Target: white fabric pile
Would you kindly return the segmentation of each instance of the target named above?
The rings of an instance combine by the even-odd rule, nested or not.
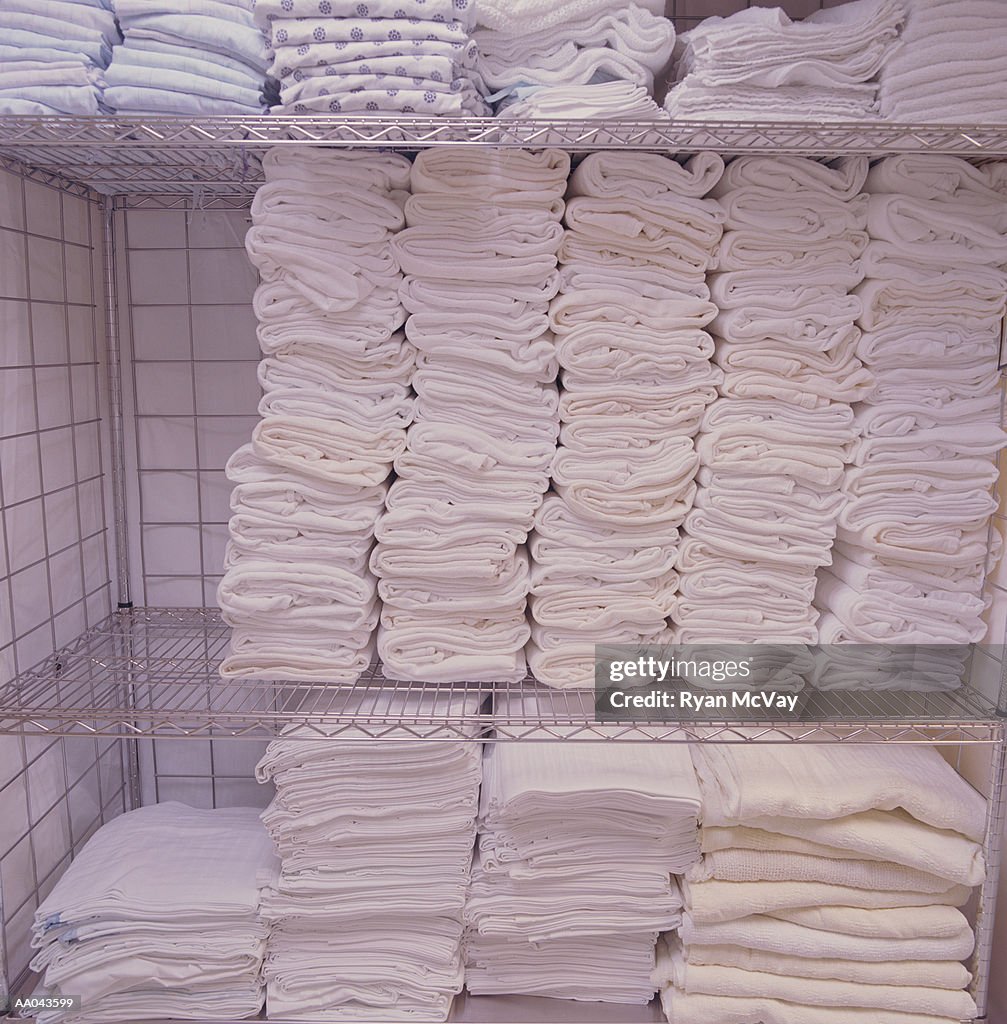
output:
[[[265,968],[268,1016],[339,1021],[444,1021],[463,982],[461,955],[462,915],[474,847],[481,769],[481,744],[455,738],[443,727],[452,719],[477,713],[481,698],[477,695],[456,699],[431,692],[402,694],[390,692],[348,696],[339,706],[344,714],[418,718],[429,724],[411,728],[408,735],[423,737],[410,742],[402,730],[390,729],[383,738],[345,733],[314,743],[323,727],[292,727],[271,743],[257,768],[258,780],[275,782],[276,795],[262,817],[280,852],[281,866],[278,880],[263,893],[263,916],[273,922]]]
[[[682,36],[676,55],[676,85],[668,92],[664,107],[676,119],[847,121],[878,118],[878,77],[893,51],[905,16],[903,0],[855,0],[818,11],[799,21],[792,21],[782,8],[752,7],[726,17],[710,17]]]
[[[39,995],[80,997],[81,1007],[70,1011],[48,1010],[38,1013],[39,1024],[85,1024],[171,1017],[236,1019],[256,1014],[263,1005],[262,965],[269,927],[259,915],[259,885],[275,876],[278,866],[272,843],[254,808],[203,810],[168,801],[123,814],[98,830],[36,910],[31,944],[38,950],[30,966],[43,977]]]
[[[880,99],[882,116],[893,120],[917,123],[925,122],[973,124],[987,122],[1007,124],[1007,53],[1001,44],[1007,33],[1007,6],[997,0],[906,0],[907,15],[901,43],[893,52],[881,74]]]
[[[0,115],[61,115],[65,116],[96,115],[102,112],[103,74],[112,56],[112,49],[121,39],[110,0],[5,0],[0,6]]]
[[[856,410],[862,437],[843,482],[848,501],[841,514],[833,565],[820,574],[817,601],[822,611],[821,642],[966,645],[984,639],[982,584],[988,560],[995,564],[1001,540],[989,523],[998,503],[990,490],[998,476],[994,458],[1007,439],[999,425],[1001,400],[997,365],[1007,286],[1007,165],[974,166],[956,156],[893,156],[874,165],[867,179],[869,245],[863,259],[868,277],[858,290],[862,302],[860,356],[875,376],[875,385]],[[938,690],[950,684],[943,677],[920,672],[912,687]],[[902,685],[894,674],[888,685]]]
[[[132,116],[183,115],[258,115],[265,112],[262,95],[268,59],[262,35],[252,19],[253,0],[111,0],[126,40],[115,48],[106,76],[105,104],[114,111]]]
[[[405,114],[451,116],[483,116],[490,112],[483,98],[487,90],[476,68],[477,50],[470,33],[474,23],[474,0],[253,0],[255,21],[266,34],[272,57],[270,76],[279,82],[279,104],[271,109],[278,115],[341,114]]]
[[[843,471],[859,432],[850,403],[867,395],[872,378],[856,356],[861,299],[852,293],[864,275],[859,258],[866,244],[867,199],[860,194],[868,166],[864,158],[847,158],[830,167],[805,158],[752,156],[733,160],[714,190],[727,216],[710,288],[719,311],[711,329],[717,337],[715,362],[723,372],[719,398],[706,408],[696,445],[702,464],[694,510],[688,515],[677,561],[682,583],[674,615],[677,643],[720,642],[798,644],[817,642],[817,614],[812,605],[818,567],[829,564],[842,498]]]
[[[475,37],[479,51],[479,70],[493,94],[489,99],[502,101],[498,113],[510,117],[537,118],[652,118],[663,115],[653,98],[655,76],[668,66],[676,39],[673,23],[663,16],[663,4],[654,0],[637,3],[624,0],[614,5],[608,0],[585,0],[579,3],[549,5],[477,3]]]
[[[548,331],[548,303],[559,285],[556,267],[569,158],[561,152],[491,151],[445,149],[421,151],[413,166],[405,229],[393,241],[395,256],[403,271],[402,300],[410,314],[405,331],[418,352],[412,384],[416,394],[416,422],[408,431],[407,450],[394,460],[396,475],[377,532],[378,544],[371,562],[384,606],[378,643],[386,678],[434,681],[515,681],[524,677],[529,559],[524,543],[544,494],[558,430],[555,347]]]
[[[714,343],[705,329],[717,314],[704,280],[721,232],[724,213],[716,201],[704,198],[720,177],[724,163],[714,154],[699,155],[682,164],[658,154],[597,153],[586,157],[571,177],[564,238],[560,253],[560,291],[549,309],[565,389],[560,398],[561,444],[552,464],[553,489],[536,517],[532,541],[532,637],[528,658],[537,680],[555,688],[593,686],[595,643],[667,643],[678,581],[674,566],[679,526],[692,506],[699,460],[692,441],[706,404],[713,401],[722,372],[710,363]]]
[[[264,393],[251,443],[240,448],[227,463],[228,477],[235,483],[225,575],[217,592],[223,618],[233,629],[231,649],[222,666],[224,676],[351,682],[372,662],[379,611],[376,580],[367,569],[375,523],[383,505],[392,461],[404,450],[406,426],[412,421],[413,401],[409,388],[414,352],[399,330],[405,318],[398,294],[401,277],[389,239],[404,223],[402,208],[410,165],[405,158],[390,154],[275,148],[263,160],[266,182],[256,193],[246,247],[262,278],[253,303],[259,320],[258,337],[265,357],[258,371]]]
[[[657,934],[681,923],[681,895],[670,873],[680,873],[698,859],[698,787],[686,745],[661,743],[577,742],[572,728],[564,740],[550,743],[533,733],[529,742],[487,744],[480,812],[479,851],[465,913],[466,988],[474,994],[510,993],[606,1002],[647,1003],[656,991],[651,976]]]
[[[747,745],[700,744],[692,748],[702,795],[702,859],[683,883],[686,906],[680,940],[667,936],[656,972],[667,1017],[676,1024],[839,1024],[856,1020],[878,1024],[947,1024],[974,1017],[976,1004],[964,990],[971,977],[961,963],[973,951],[974,935],[960,908],[984,875],[982,844],[986,826],[986,803],[931,746],[793,744],[783,748],[755,743]]]

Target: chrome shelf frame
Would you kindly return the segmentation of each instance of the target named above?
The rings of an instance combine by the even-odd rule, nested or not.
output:
[[[260,155],[274,145],[374,147],[409,151],[439,146],[475,146],[513,148],[557,148],[583,152],[607,149],[658,150],[675,153],[705,150],[727,155],[754,152],[830,157],[846,154],[947,153],[976,159],[1007,155],[1007,125],[940,125],[864,122],[675,121],[668,119],[621,121],[587,120],[544,121],[523,119],[360,116],[261,117],[30,117],[0,116],[0,157],[19,161],[40,174],[55,175],[105,194],[227,196],[251,195],[261,180]]]

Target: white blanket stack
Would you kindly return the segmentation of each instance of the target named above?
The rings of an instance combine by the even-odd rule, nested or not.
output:
[[[0,6],[0,115],[58,115],[67,116],[96,115],[102,112],[104,69],[108,67],[114,47],[121,39],[110,0],[5,0]]]
[[[279,82],[280,102],[271,112],[282,115],[381,114],[397,115],[482,116],[490,112],[483,98],[487,90],[476,68],[477,48],[469,33],[474,23],[474,0],[254,0],[256,24],[266,33],[272,57],[270,76]]]
[[[262,817],[281,854],[279,878],[263,894],[263,915],[273,923],[265,966],[268,1016],[333,1021],[444,1021],[463,980],[461,953],[462,916],[474,848],[481,770],[481,747],[478,742],[453,738],[438,721],[476,714],[482,698],[477,694],[458,699],[428,691],[407,694],[372,692],[365,697],[349,694],[339,707],[345,714],[419,718],[428,724],[410,729],[414,742],[392,728],[381,737],[345,734],[318,742],[318,728],[292,727],[270,744],[256,771],[259,782],[273,781],[277,793]]]
[[[677,53],[677,83],[668,93],[664,106],[673,117],[686,119],[847,121],[878,118],[878,77],[892,54],[905,16],[903,0],[857,0],[811,13],[801,21],[792,21],[782,8],[752,7],[726,17],[710,17],[682,36]]]
[[[476,9],[479,68],[495,100],[501,100],[499,114],[510,117],[645,119],[662,115],[652,98],[655,76],[667,67],[674,47],[675,31],[672,22],[664,17],[663,4],[654,0],[640,1],[585,0],[534,7],[525,1],[517,3],[478,3]]]
[[[842,499],[843,470],[859,432],[850,403],[866,395],[872,378],[856,356],[860,299],[851,293],[863,276],[859,256],[866,244],[867,199],[860,192],[868,169],[865,158],[848,158],[830,167],[803,157],[760,157],[734,159],[714,190],[727,215],[711,290],[719,311],[711,329],[717,336],[715,362],[723,372],[719,398],[706,409],[696,446],[702,461],[696,507],[687,518],[676,565],[681,574],[680,595],[674,614],[677,642],[815,643],[817,614],[812,606],[816,568],[828,564]]]
[[[399,330],[405,318],[397,293],[401,277],[389,239],[404,223],[402,207],[409,174],[409,161],[394,155],[275,148],[264,159],[266,182],[255,195],[246,247],[263,280],[254,298],[264,359],[258,374],[264,393],[251,443],[239,449],[226,466],[235,485],[225,574],[217,595],[224,619],[233,629],[231,649],[221,668],[225,676],[352,682],[371,663],[379,609],[377,582],[366,567],[392,461],[403,451],[414,405],[409,386],[414,352]]]
[[[998,477],[994,458],[1007,439],[1001,428],[998,359],[1007,277],[1007,164],[978,168],[955,156],[921,155],[889,158],[874,165],[867,180],[870,242],[864,258],[869,277],[858,290],[862,301],[860,356],[875,376],[875,386],[856,411],[863,434],[843,484],[848,501],[840,517],[836,557],[819,579],[817,603],[823,611],[821,642],[938,644],[963,645],[984,639],[982,583],[985,567],[999,556],[999,535],[990,548],[990,518],[998,504],[990,489]],[[958,682],[922,672],[915,680],[892,676],[889,686],[936,689]]]
[[[113,0],[113,5],[126,40],[115,48],[106,76],[107,86],[103,101],[115,111],[133,116],[182,115],[258,115],[266,112],[262,96],[268,59],[264,40],[252,17],[253,0]]]
[[[418,352],[414,384],[417,422],[409,429],[406,451],[395,460],[396,475],[377,532],[378,544],[371,562],[384,606],[378,646],[387,678],[433,681],[517,681],[525,675],[524,647],[530,634],[525,615],[530,565],[524,543],[545,493],[558,430],[555,347],[548,331],[548,304],[558,285],[556,266],[569,157],[558,152],[460,150],[448,149],[421,151],[412,169],[412,193],[406,205],[407,227],[394,238],[394,253],[405,274],[401,297],[410,314],[405,331]]]
[[[35,913],[32,945],[38,950],[30,966],[43,977],[39,995],[80,997],[81,1008],[65,1012],[54,1010],[38,1013],[39,1024],[88,1024],[156,1018],[238,1019],[256,1014],[263,1005],[262,967],[269,927],[259,913],[260,886],[276,876],[278,865],[273,846],[253,807],[206,811],[167,801],[124,814],[101,828],[74,860]]]
[[[681,894],[670,873],[682,873],[698,859],[699,791],[687,748],[682,744],[577,742],[574,735],[553,743],[532,734],[529,742],[487,744],[480,812],[479,852],[465,912],[466,988],[474,994],[524,994],[621,1003],[647,1003],[656,991],[651,976],[657,934],[681,923]]]
[[[531,543],[533,628],[528,661],[538,680],[553,687],[591,687],[595,643],[666,643],[678,582],[674,567],[679,526],[692,506],[699,460],[692,442],[706,404],[714,399],[721,371],[709,363],[714,343],[705,329],[717,313],[704,282],[725,216],[717,201],[704,198],[720,177],[724,165],[717,155],[699,155],[682,164],[660,155],[599,153],[586,157],[571,177],[560,263],[560,291],[549,310],[565,387],[560,400],[561,445],[552,464],[553,489],[538,514]]]
[[[893,51],[881,74],[880,101],[882,115],[897,121],[917,123],[925,122],[970,124],[988,122],[1003,124],[1007,119],[1007,53],[1000,44],[1007,33],[1007,6],[995,0],[906,0],[907,16],[901,44]]]
[[[702,795],[702,861],[690,870],[684,883],[685,911],[680,938],[666,935],[655,976],[669,1020],[677,1024],[844,1024],[856,1020],[878,1024],[947,1024],[974,1017],[977,1006],[965,990],[971,976],[960,962],[971,954],[975,938],[960,908],[984,875],[982,843],[986,827],[986,803],[933,748],[795,744],[782,749],[757,743],[746,745],[699,744],[692,749]]]

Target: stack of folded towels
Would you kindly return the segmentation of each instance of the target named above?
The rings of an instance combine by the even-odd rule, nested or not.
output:
[[[847,120],[878,118],[878,77],[893,52],[905,14],[903,0],[857,0],[815,12],[800,22],[793,22],[781,8],[753,7],[725,17],[710,17],[681,37],[676,66],[677,83],[666,96],[665,108],[674,118],[738,120]]]
[[[465,913],[466,988],[474,994],[528,994],[570,999],[643,1004],[652,998],[655,941],[659,932],[679,926],[682,896],[670,873],[681,873],[698,859],[699,791],[686,745],[577,742],[573,735],[554,743],[532,733],[528,742],[487,744],[480,812],[479,850]]]
[[[595,643],[667,643],[678,580],[674,567],[678,528],[692,506],[699,460],[692,442],[706,404],[714,400],[722,373],[709,362],[714,343],[704,329],[717,315],[704,279],[722,230],[723,212],[716,201],[703,198],[717,183],[724,165],[715,154],[698,155],[682,165],[662,155],[599,153],[586,157],[571,177],[566,215],[567,229],[560,252],[560,292],[549,310],[565,387],[560,401],[561,445],[552,464],[553,489],[537,516],[532,542],[532,637],[528,660],[537,680],[553,687],[591,687]]]
[[[880,92],[881,113],[888,119],[905,122],[981,123],[988,122],[1003,124],[1007,119],[1007,53],[1001,43],[1007,34],[1007,6],[994,0],[906,0],[907,14],[901,45],[896,48],[882,70]]]
[[[986,630],[981,592],[987,558],[998,554],[999,536],[990,551],[990,518],[998,504],[990,490],[998,475],[994,458],[1007,439],[999,425],[1001,400],[997,365],[1007,286],[1007,180],[1001,164],[982,169],[954,156],[923,155],[890,157],[874,165],[867,179],[870,243],[863,259],[868,277],[858,290],[863,304],[859,353],[875,375],[875,386],[856,413],[863,435],[843,484],[848,501],[841,515],[835,558],[819,579],[818,602],[823,611],[822,642],[946,644],[964,645],[982,640]],[[932,688],[940,684],[919,678],[914,686]]]
[[[667,1017],[676,1024],[845,1024],[856,1019],[875,1024],[945,1024],[973,1018],[977,1005],[965,990],[971,976],[960,961],[971,954],[975,937],[959,908],[984,876],[983,845],[987,804],[931,746],[795,744],[782,749],[761,745],[701,744],[692,748],[702,795],[702,859],[683,883],[686,905],[680,940],[668,935],[656,972]]]
[[[378,646],[387,678],[433,681],[517,681],[525,674],[524,647],[530,634],[525,615],[530,566],[524,543],[545,492],[558,430],[555,347],[548,333],[548,303],[558,287],[556,268],[569,158],[562,153],[447,149],[421,151],[412,168],[412,193],[406,204],[407,228],[394,238],[394,253],[405,274],[401,297],[410,314],[405,331],[418,352],[412,384],[416,393],[416,422],[408,432],[407,450],[394,461],[397,478],[389,492],[372,563],[384,605]]]
[[[401,278],[389,239],[403,224],[402,201],[411,166],[405,158],[391,154],[277,148],[264,157],[266,183],[255,195],[246,247],[262,278],[254,299],[263,354],[258,374],[264,392],[251,442],[229,459],[227,473],[234,484],[230,538],[218,600],[225,620],[233,629],[231,650],[221,669],[225,676],[353,682],[371,662],[379,609],[375,580],[367,568],[375,524],[383,505],[392,462],[403,450],[414,403],[409,388],[414,353],[398,329],[405,319],[397,291]]]
[[[4,0],[0,12],[0,115],[98,115],[102,109],[103,71],[108,65],[120,36],[110,0]]]
[[[461,953],[462,916],[475,839],[481,769],[481,744],[443,729],[449,721],[479,711],[479,694],[456,699],[432,692],[403,694],[372,692],[367,696],[347,695],[338,707],[345,715],[421,719],[427,724],[405,730],[390,728],[380,737],[340,732],[316,743],[325,726],[293,726],[271,743],[257,769],[257,778],[275,783],[276,795],[262,817],[280,852],[279,878],[263,894],[262,914],[273,923],[265,968],[268,1016],[336,1021],[444,1021],[463,980]]]
[[[262,35],[252,20],[253,0],[112,0],[126,40],[116,48],[106,75],[105,104],[115,112],[130,115],[256,115],[264,113],[263,90],[268,58]]]
[[[641,0],[640,4],[624,1],[613,6],[610,0],[588,0],[578,3],[539,5],[500,3],[477,3],[475,39],[479,50],[479,69],[488,87],[494,91],[491,99],[502,101],[498,113],[512,117],[586,118],[591,117],[622,118],[653,117],[661,113],[653,98],[655,76],[668,66],[676,39],[673,23],[663,16],[663,3]]]
[[[272,843],[254,808],[203,810],[168,801],[127,813],[100,828],[36,910],[31,944],[38,950],[30,966],[43,977],[39,995],[80,997],[80,1008],[68,1011],[46,1010],[36,1016],[40,1024],[88,1024],[156,1018],[238,1019],[256,1014],[263,1006],[262,966],[269,926],[259,913],[260,885],[276,876],[278,865]]]
[[[678,643],[770,641],[797,644],[817,642],[817,615],[812,605],[818,567],[829,563],[842,499],[843,473],[858,433],[851,404],[868,394],[872,378],[856,356],[861,299],[851,293],[864,276],[859,258],[866,245],[867,200],[860,193],[868,169],[865,158],[843,159],[833,168],[802,157],[758,157],[733,160],[714,190],[725,210],[726,224],[710,289],[720,311],[711,329],[718,336],[715,361],[723,369],[720,397],[706,409],[696,447],[702,460],[699,489],[678,554],[681,597],[674,612]]]
[[[484,116],[490,112],[483,98],[486,88],[476,69],[477,48],[469,33],[474,23],[474,0],[254,0],[256,22],[267,36],[272,56],[270,76],[280,84],[279,105],[272,107],[273,114],[392,114]]]

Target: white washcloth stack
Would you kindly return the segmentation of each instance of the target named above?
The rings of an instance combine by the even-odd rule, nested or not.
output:
[[[5,0],[0,7],[0,115],[46,116],[98,115],[102,111],[103,74],[112,56],[113,48],[121,39],[110,0]]]
[[[882,70],[880,93],[881,113],[888,119],[905,122],[931,122],[954,124],[1007,123],[1007,55],[1001,43],[1007,33],[1007,6],[997,0],[906,0],[907,15],[901,43],[894,51]]]
[[[256,22],[266,34],[272,55],[270,74],[280,85],[279,104],[271,109],[277,115],[386,114],[395,115],[482,116],[490,112],[483,98],[487,90],[476,68],[477,48],[469,33],[474,23],[474,0],[253,0]]]
[[[660,743],[577,742],[572,728],[570,737],[558,742],[543,742],[533,732],[528,742],[487,744],[480,812],[479,852],[465,914],[466,987],[474,994],[524,994],[621,1003],[647,1003],[656,989],[651,979],[657,934],[681,923],[681,895],[671,873],[681,873],[698,859],[697,818],[700,794],[686,746]],[[532,713],[527,697],[521,710]]]
[[[379,609],[376,580],[367,569],[375,523],[383,505],[392,462],[403,450],[414,407],[409,385],[414,352],[399,330],[405,318],[397,292],[401,278],[389,238],[404,225],[402,206],[410,163],[398,155],[275,148],[264,159],[266,182],[255,195],[246,246],[262,280],[254,299],[263,359],[258,374],[264,392],[251,442],[229,459],[227,473],[234,484],[229,542],[218,599],[225,621],[233,627],[231,649],[221,668],[225,676],[353,682],[371,662]]]
[[[677,562],[682,584],[674,615],[678,643],[733,642],[815,643],[817,615],[812,605],[817,567],[828,564],[842,498],[843,471],[858,433],[851,404],[867,394],[872,379],[856,356],[860,299],[851,293],[863,277],[859,256],[866,245],[867,200],[860,193],[868,165],[863,158],[843,159],[834,168],[801,157],[742,157],[732,162],[714,190],[727,215],[710,289],[720,311],[711,328],[717,338],[715,362],[724,371],[719,398],[706,409],[696,446],[702,461],[696,507],[687,518]]]
[[[644,119],[662,115],[653,98],[655,76],[669,64],[675,41],[674,24],[663,16],[663,3],[651,1],[611,3],[607,0],[584,0],[578,3],[533,6],[527,3],[507,4],[496,2],[477,4],[475,37],[479,50],[479,70],[493,94],[490,99],[501,100],[499,114],[510,117]]]
[[[384,606],[378,645],[386,678],[433,681],[517,681],[525,675],[524,647],[530,634],[525,615],[530,563],[524,544],[546,489],[558,429],[555,346],[548,332],[548,303],[558,287],[556,268],[569,157],[559,152],[457,150],[447,149],[421,151],[413,166],[405,229],[394,240],[395,255],[405,274],[401,297],[410,314],[405,332],[418,351],[413,387],[417,395],[415,424],[408,430],[407,450],[395,460],[396,475],[377,532],[378,544],[371,562]]]
[[[538,681],[554,687],[591,687],[595,643],[665,643],[679,579],[674,570],[678,528],[692,505],[699,460],[692,441],[706,404],[714,399],[721,372],[710,364],[713,342],[705,328],[717,314],[704,280],[722,230],[723,212],[716,201],[705,198],[724,170],[717,155],[699,155],[682,164],[660,155],[600,153],[586,157],[571,177],[564,241],[560,252],[560,292],[549,309],[562,371],[561,434],[552,469],[553,490],[537,515],[532,541],[532,636],[528,661]]]
[[[893,51],[904,16],[904,0],[857,0],[815,12],[801,21],[792,21],[782,8],[752,7],[726,17],[710,17],[682,36],[677,54],[676,83],[669,91],[664,106],[673,117],[685,119],[846,121],[878,118],[878,77]]]
[[[105,103],[114,111],[132,116],[150,115],[258,115],[265,112],[262,94],[268,60],[263,36],[252,20],[252,0],[111,0],[125,36],[124,45],[116,47],[106,77]]]
[[[823,642],[938,644],[966,644],[984,639],[982,583],[985,567],[999,556],[999,535],[990,547],[990,518],[998,504],[990,489],[998,477],[994,458],[1007,439],[999,424],[1001,399],[997,366],[1007,278],[1007,177],[1003,164],[978,168],[955,156],[922,155],[888,158],[875,165],[867,179],[869,244],[864,259],[868,277],[858,290],[862,301],[860,355],[875,376],[875,385],[856,410],[863,435],[843,483],[848,502],[840,517],[836,557],[818,582]],[[944,688],[940,680],[922,672],[912,688]]]
[[[756,743],[747,745],[702,744],[692,748],[702,795],[702,861],[688,872],[683,888],[686,906],[680,937],[666,936],[656,974],[668,1019],[679,1024],[947,1024],[975,1016],[975,1000],[964,990],[971,977],[961,962],[973,951],[974,935],[960,908],[985,874],[982,845],[986,824],[986,803],[931,746],[789,745],[784,749]]]
[[[429,692],[406,695],[390,692],[345,696],[338,708],[347,715],[418,718],[429,724],[409,728],[410,741],[397,729],[377,737],[344,732],[315,743],[324,727],[293,727],[271,743],[257,769],[257,778],[275,783],[276,795],[262,817],[280,852],[280,877],[263,893],[263,915],[273,923],[265,968],[268,1016],[338,1021],[444,1021],[463,982],[461,955],[462,915],[474,847],[481,768],[481,744],[452,737],[437,721],[476,714],[481,698],[477,695],[457,699]]]
[[[95,833],[36,911],[31,942],[37,951],[30,967],[43,977],[38,995],[81,997],[80,1008],[68,1011],[46,1010],[36,1016],[40,1024],[86,1024],[170,1017],[236,1019],[256,1014],[263,1005],[262,967],[269,925],[259,916],[259,885],[275,876],[278,866],[273,845],[254,808],[204,810],[170,802],[145,807],[118,817]]]

